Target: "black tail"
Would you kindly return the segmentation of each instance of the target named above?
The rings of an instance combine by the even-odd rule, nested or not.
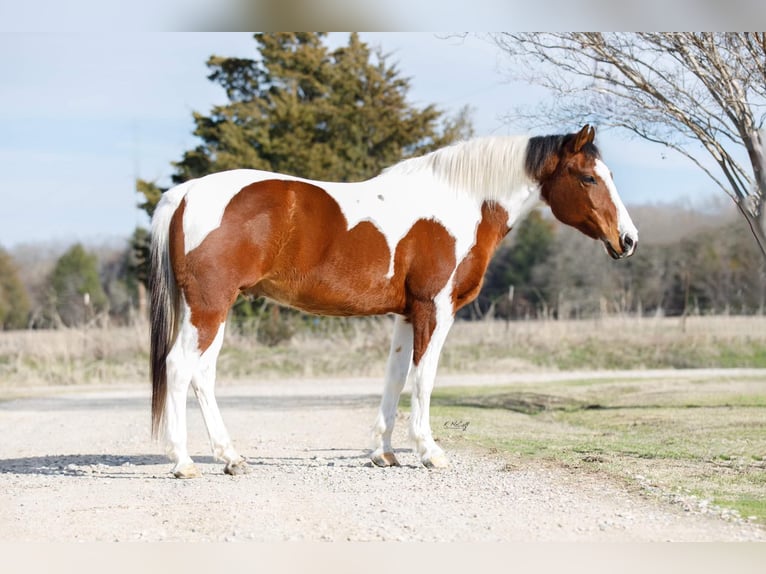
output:
[[[157,439],[163,424],[167,389],[167,377],[166,362],[167,356],[177,336],[178,325],[179,299],[177,287],[170,260],[168,239],[170,222],[178,204],[169,197],[163,197],[155,212],[152,221],[150,270],[149,278],[151,346],[150,353],[152,386],[152,436]]]

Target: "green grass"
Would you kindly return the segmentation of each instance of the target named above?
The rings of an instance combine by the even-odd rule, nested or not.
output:
[[[432,399],[432,424],[437,438],[449,446],[476,445],[505,452],[513,465],[534,461],[545,461],[589,472],[606,473],[616,479],[667,495],[692,495],[716,505],[738,511],[742,517],[756,516],[760,524],[766,524],[766,381],[755,379],[729,379],[700,381],[668,380],[636,381],[578,381],[510,387],[454,388],[437,390]],[[469,422],[466,430],[444,428],[448,421]]]
[[[542,341],[511,349],[511,354],[518,358],[527,360],[539,366],[555,367],[563,370],[582,369],[685,368],[740,367],[759,368],[766,368],[766,345],[761,341],[726,341],[713,338],[703,343],[692,338],[659,344],[651,340],[637,341],[607,345],[599,338],[588,338],[582,341],[560,345],[549,345]]]

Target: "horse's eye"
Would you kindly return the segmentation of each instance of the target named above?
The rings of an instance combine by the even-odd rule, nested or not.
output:
[[[581,176],[581,180],[585,183],[591,185],[596,183],[596,179],[592,176],[588,175]]]

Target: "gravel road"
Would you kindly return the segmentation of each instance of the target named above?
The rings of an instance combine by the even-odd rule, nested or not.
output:
[[[0,402],[0,425],[4,432],[0,452],[0,541],[284,541],[392,541],[765,541],[766,531],[754,525],[682,508],[595,475],[535,464],[507,467],[501,455],[450,449],[452,467],[432,472],[420,466],[405,440],[406,424],[400,421],[394,435],[402,468],[373,469],[366,458],[368,431],[374,417],[382,385],[375,379],[335,379],[253,383],[233,382],[219,384],[218,394],[222,412],[238,449],[251,459],[252,473],[230,478],[210,456],[199,411],[190,400],[190,450],[204,477],[186,481],[172,479],[168,462],[148,436],[149,390],[138,384],[101,388],[89,387],[41,390],[32,397]],[[442,377],[439,385],[489,383],[483,377]]]

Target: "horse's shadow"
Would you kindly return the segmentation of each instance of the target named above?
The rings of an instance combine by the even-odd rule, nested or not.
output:
[[[135,475],[137,468],[154,465],[168,464],[168,457],[161,455],[150,455],[146,454],[132,455],[86,454],[64,454],[60,455],[34,456],[0,460],[0,474],[35,475],[89,476],[106,475],[113,477],[122,475],[127,476]],[[199,457],[200,462],[214,462],[212,457]]]
[[[142,467],[159,465],[163,467],[162,475],[170,466],[170,460],[164,455],[145,454],[127,455],[97,454],[64,454],[60,455],[35,456],[6,459],[0,459],[0,474],[72,476],[98,476],[114,478],[132,478],[139,474],[148,477],[157,473]],[[338,451],[347,451],[352,449],[316,449],[308,452],[329,452],[330,456],[324,455],[322,463],[317,464],[316,455],[275,457],[248,457],[248,463],[252,466],[319,466],[325,463],[340,466],[371,466],[367,453],[341,455]],[[211,456],[193,456],[195,462],[202,464],[222,464]],[[401,449],[396,452],[408,452],[410,449]]]

